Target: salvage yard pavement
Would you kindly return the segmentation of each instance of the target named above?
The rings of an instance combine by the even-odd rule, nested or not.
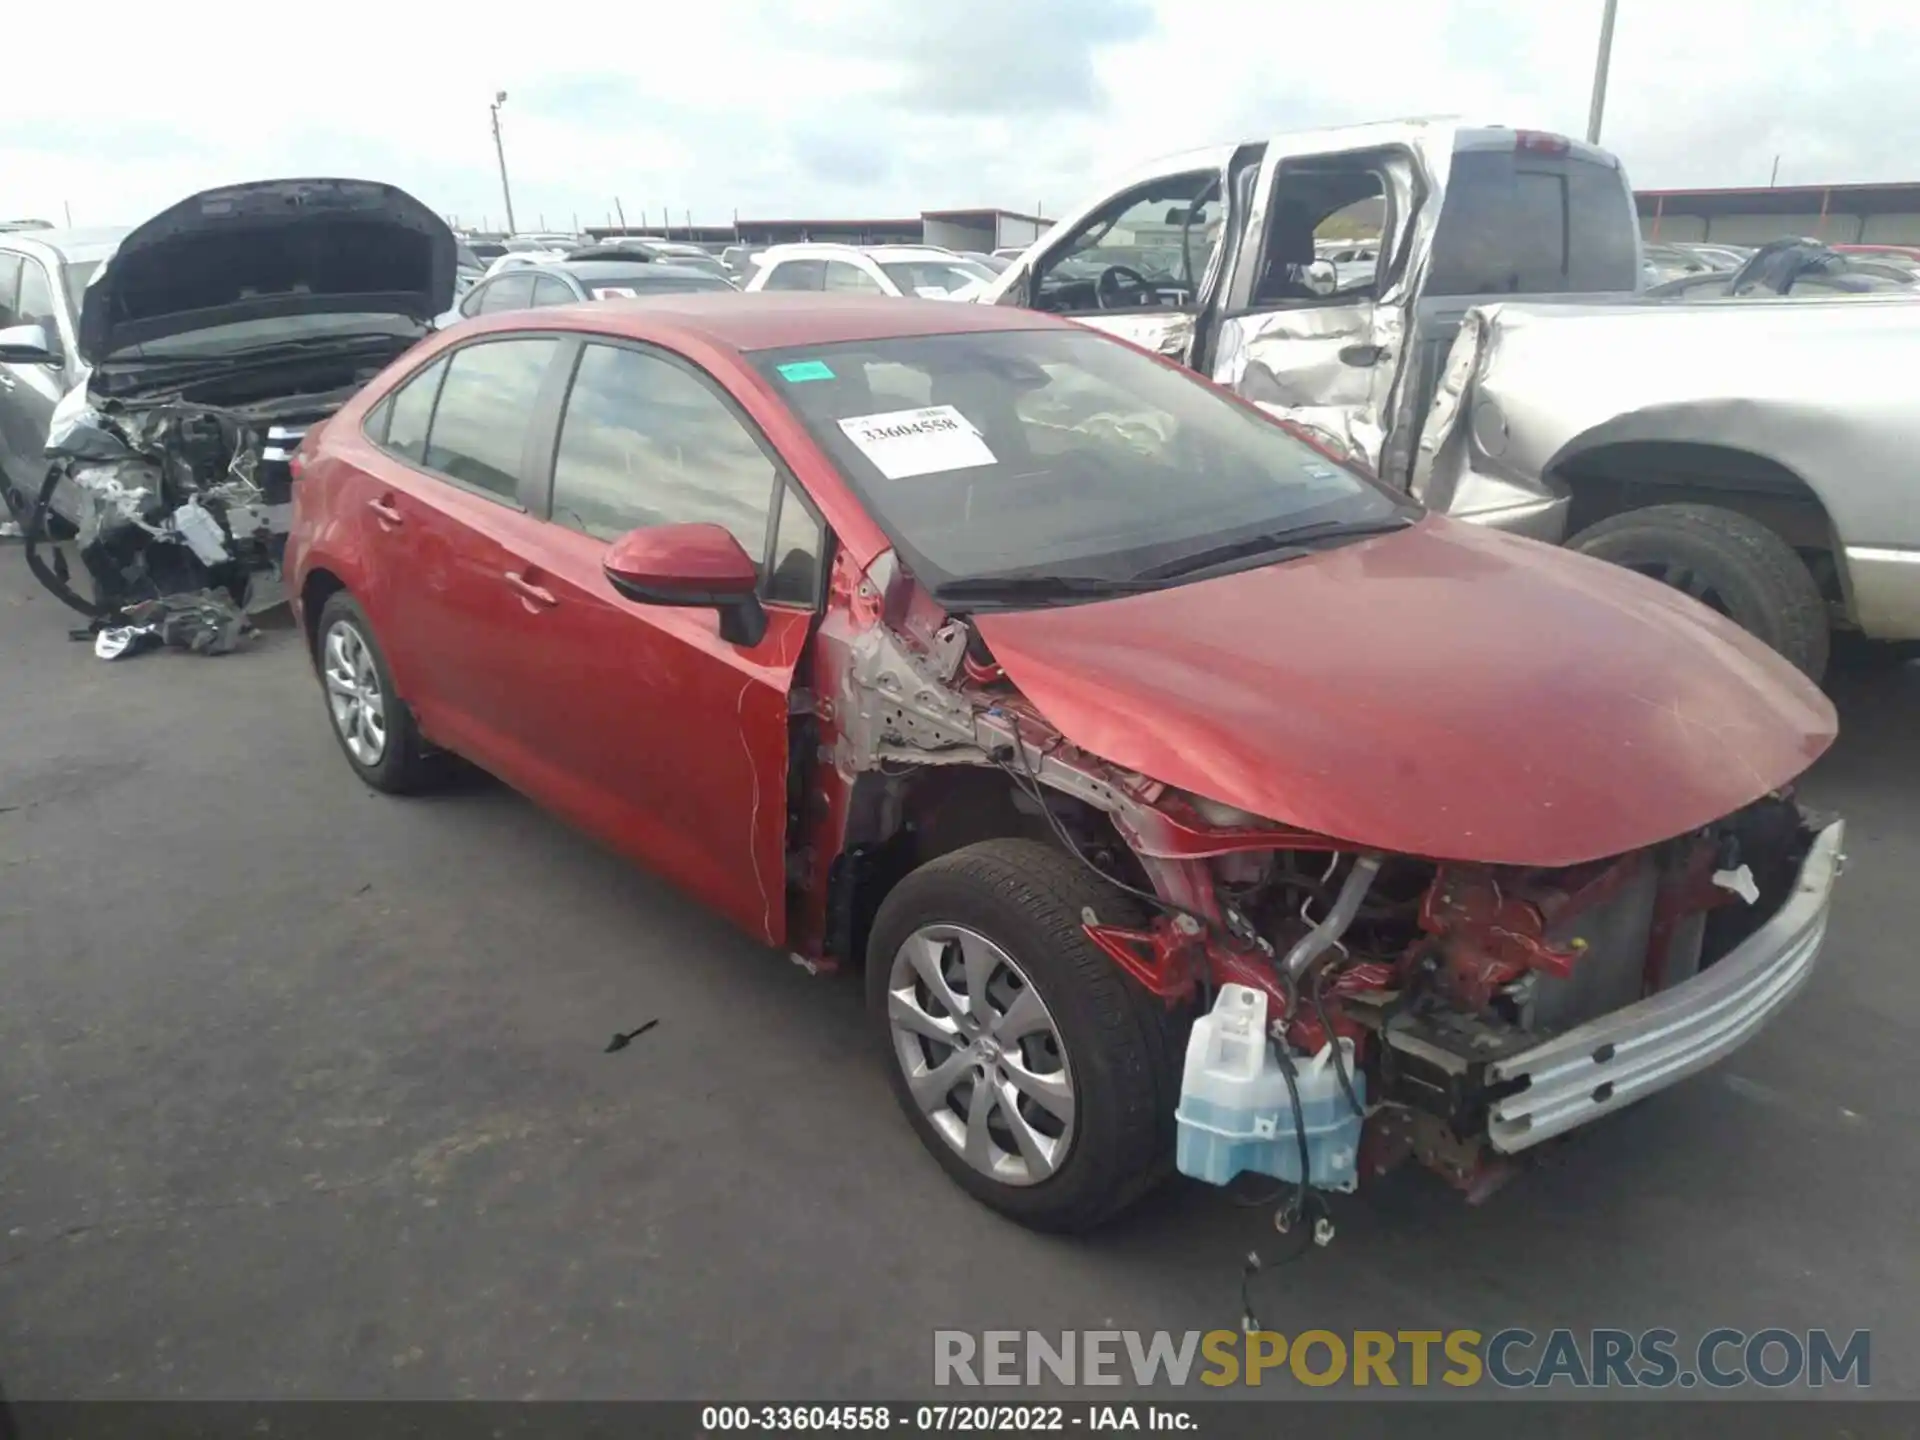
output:
[[[347,779],[295,633],[267,630],[239,657],[155,653],[134,666],[101,665],[8,549],[0,549],[0,649],[7,721],[0,749],[0,1383],[13,1396],[565,1396],[906,1397],[931,1389],[934,1329],[1236,1328],[1241,1256],[1275,1243],[1269,1213],[1179,1181],[1091,1240],[1049,1240],[1000,1220],[953,1188],[898,1117],[853,977],[811,979],[482,776],[432,800],[383,799]],[[1873,1330],[1873,1394],[1915,1396],[1920,1348],[1920,1105],[1908,1084],[1920,994],[1920,767],[1912,762],[1920,667],[1839,673],[1842,738],[1807,784],[1813,803],[1846,815],[1851,858],[1826,955],[1796,1008],[1728,1065],[1597,1127],[1475,1209],[1412,1168],[1337,1206],[1338,1240],[1266,1280],[1260,1319],[1279,1330],[1625,1327]]]

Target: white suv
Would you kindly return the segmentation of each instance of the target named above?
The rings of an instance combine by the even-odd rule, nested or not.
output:
[[[866,247],[823,243],[776,245],[756,256],[758,268],[744,288],[748,291],[823,291],[967,301],[996,278],[991,268],[939,248],[907,245]]]

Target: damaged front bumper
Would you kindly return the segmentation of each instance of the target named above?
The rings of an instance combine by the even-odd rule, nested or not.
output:
[[[1493,1104],[1488,1117],[1488,1139],[1494,1150],[1514,1154],[1633,1103],[1709,1066],[1741,1046],[1790,1001],[1813,970],[1827,930],[1834,883],[1843,865],[1844,822],[1834,821],[1816,834],[1786,902],[1761,928],[1696,977],[1488,1066],[1490,1080],[1523,1087]]]

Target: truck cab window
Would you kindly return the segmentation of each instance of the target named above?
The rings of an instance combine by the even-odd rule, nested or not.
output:
[[[1060,246],[1053,248],[1037,262],[1031,284],[1033,307],[1057,314],[1151,310],[1190,310],[1222,233],[1226,214],[1220,200],[1220,175],[1214,170],[1158,178],[1120,195],[1087,220]]]
[[[1377,298],[1387,222],[1386,188],[1380,173],[1347,162],[1336,166],[1282,166],[1267,223],[1262,267],[1253,298],[1257,305],[1339,305]]]

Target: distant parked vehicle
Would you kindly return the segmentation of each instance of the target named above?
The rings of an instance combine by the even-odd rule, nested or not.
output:
[[[943,300],[970,299],[998,276],[985,264],[930,246],[886,246],[864,247],[825,243],[805,243],[772,247],[765,253],[762,263],[745,287],[749,291],[832,291]]]
[[[1848,253],[1807,240],[1784,239],[1759,248],[1737,271],[1703,271],[1648,288],[1647,295],[1656,299],[1710,300],[1792,296],[1801,298],[1856,294],[1893,294],[1908,292],[1920,295],[1920,271],[1897,263],[1876,260],[1857,253]]]
[[[1736,270],[1751,256],[1755,247],[1713,244],[1697,242],[1675,242],[1671,248],[1683,251],[1701,258],[1713,269]]]
[[[36,326],[46,342],[44,359],[23,361],[0,360],[0,494],[15,519],[22,517],[47,472],[43,451],[56,404],[85,380],[89,369],[79,354],[80,314],[87,282],[127,232],[124,228],[73,231],[0,227],[0,330]]]
[[[477,315],[606,299],[634,298],[642,295],[734,290],[730,280],[700,270],[658,261],[618,258],[560,260],[504,272],[481,282],[436,323],[440,328]]]

